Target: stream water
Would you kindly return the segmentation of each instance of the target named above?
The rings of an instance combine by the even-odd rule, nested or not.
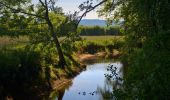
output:
[[[12,100],[14,99],[10,99],[10,95],[10,93],[12,98],[16,98],[14,100],[113,100],[112,97],[114,95],[111,95],[113,90],[113,87],[116,81],[112,80],[113,79],[109,80],[105,77],[105,74],[111,74],[111,72],[107,70],[109,64],[112,65],[117,68],[116,73],[118,73],[118,76],[122,77],[123,76],[122,65],[120,62],[117,62],[113,63],[99,63],[91,64],[87,65],[86,69],[74,78],[73,79],[70,83],[63,86],[63,88],[57,91],[49,91],[51,92],[46,94],[48,95],[37,95],[36,93],[29,91],[26,89],[19,88],[20,86],[17,87],[7,86],[7,88],[0,88],[1,89],[5,91],[1,93],[0,94],[0,100],[4,100],[3,97],[5,97],[8,95],[9,98],[6,100]]]
[[[113,85],[111,81],[114,81],[112,80],[108,80],[105,76],[105,74],[111,74],[109,73],[111,72],[107,71],[107,67],[109,64],[113,65],[113,66],[118,68],[117,72],[119,76],[123,77],[121,76],[123,75],[122,70],[122,64],[120,62],[117,62],[113,63],[99,63],[88,65],[87,66],[86,70],[82,72],[74,78],[71,85],[66,88],[61,92],[59,92],[59,95],[55,97],[55,100],[103,100],[105,96],[105,93],[107,93],[107,95],[113,91]]]

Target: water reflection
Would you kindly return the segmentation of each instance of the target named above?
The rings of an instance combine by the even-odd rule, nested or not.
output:
[[[113,93],[113,89],[111,84],[107,84],[107,81],[105,85],[103,88],[99,87],[98,86],[97,90],[100,94],[102,96],[103,100],[112,100],[114,96]]]
[[[114,92],[115,90],[122,89],[123,81],[123,67],[122,65],[118,67],[114,65],[110,64],[109,64],[107,68],[107,71],[110,73],[105,74],[106,79],[105,80],[105,84],[104,88],[98,87],[99,94],[100,92],[101,94],[102,95],[104,100],[116,100],[116,98]]]
[[[113,89],[113,85],[114,81],[108,80],[107,79],[104,74],[109,73],[107,74],[111,73],[107,71],[107,65],[110,63],[100,63],[96,64],[88,65],[86,70],[81,73],[81,74],[74,78],[72,86],[64,91],[66,92],[65,93],[62,100],[104,100],[104,97],[100,90],[106,90],[107,94],[112,93]],[[119,69],[122,66],[121,63],[117,62],[119,63],[111,63]],[[120,72],[120,71],[121,70],[117,71]]]
[[[69,83],[63,87],[63,88],[56,91],[47,92],[43,94],[40,94],[42,93],[35,91],[33,91],[30,89],[17,88],[21,86],[12,86],[3,87],[1,85],[0,90],[0,99],[3,100],[7,100],[7,98],[9,98],[13,97],[14,98],[10,100],[51,100],[106,100],[103,98],[107,98],[107,100],[111,100],[109,99],[113,98],[113,92],[112,92],[114,87],[115,81],[107,79],[104,74],[109,73],[107,74],[111,73],[107,71],[107,67],[109,63],[96,63],[98,64],[94,64],[88,65],[86,70],[82,72],[72,80],[72,83]],[[122,64],[118,62],[116,63],[111,63],[119,69],[118,71],[119,75],[123,75],[121,71]]]

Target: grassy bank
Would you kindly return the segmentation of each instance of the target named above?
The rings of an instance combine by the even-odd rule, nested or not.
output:
[[[120,50],[124,43],[124,37],[122,36],[83,36],[82,39],[83,37],[83,41],[81,41],[75,42],[75,47],[77,52],[80,53],[87,53],[94,54],[98,52],[101,52],[112,53],[116,50],[120,51]]]
[[[32,97],[32,95],[36,97],[43,95],[46,95],[46,92],[52,89],[59,88],[60,88],[60,84],[63,84],[63,82],[66,82],[71,79],[75,76],[85,68],[85,66],[81,65],[76,65],[71,61],[67,58],[67,67],[65,67],[65,69],[60,68],[60,67],[57,62],[58,62],[58,57],[52,56],[50,56],[54,54],[49,51],[50,53],[49,55],[48,51],[46,54],[44,51],[33,50],[27,47],[23,48],[18,48],[11,47],[13,48],[6,48],[1,49],[0,56],[0,81],[1,79],[0,86],[0,95],[1,99],[5,99],[7,96],[11,96],[15,99],[21,99],[21,97],[16,95],[18,93],[24,96],[27,95]]]

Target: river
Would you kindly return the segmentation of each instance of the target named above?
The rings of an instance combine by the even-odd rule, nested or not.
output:
[[[113,98],[108,95],[110,93],[112,93],[113,89],[113,85],[111,81],[114,81],[112,80],[108,80],[105,76],[105,74],[110,74],[110,73],[107,69],[109,64],[114,66],[114,67],[118,68],[117,73],[119,74],[117,75],[122,77],[122,64],[120,62],[116,62],[114,63],[99,63],[88,65],[87,66],[86,70],[83,71],[72,80],[72,84],[66,88],[61,92],[58,93],[61,93],[57,95],[60,95],[52,98],[55,100],[104,100],[104,96],[106,99]]]

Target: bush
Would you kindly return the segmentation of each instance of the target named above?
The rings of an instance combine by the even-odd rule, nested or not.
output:
[[[74,43],[74,48],[75,48],[74,50],[79,53],[89,53],[93,54],[99,52],[106,51],[106,53],[108,49],[110,53],[111,52],[115,49],[119,49],[120,50],[124,44],[124,39],[123,37],[119,38],[118,39],[117,37],[112,39],[106,40],[88,40],[78,41]]]
[[[170,69],[170,53],[169,55],[170,47],[169,32],[164,31],[147,38],[147,39],[143,44],[143,48],[133,48],[133,50],[128,50],[128,56],[123,56],[126,57],[127,61],[130,66],[127,70],[127,74],[125,76],[126,82],[125,80],[126,90],[126,95],[127,95],[132,98],[137,98],[141,100],[150,99],[158,100],[161,99],[168,100],[170,97],[169,95],[170,91],[170,81],[169,83]]]
[[[41,67],[41,62],[40,64],[41,59],[40,54],[37,52],[31,51],[24,49],[21,49],[17,50],[1,50],[0,57],[0,79],[1,81],[5,81],[10,83],[11,82],[19,81],[20,82],[29,82],[38,79],[39,77],[40,72],[42,71],[40,65]]]

